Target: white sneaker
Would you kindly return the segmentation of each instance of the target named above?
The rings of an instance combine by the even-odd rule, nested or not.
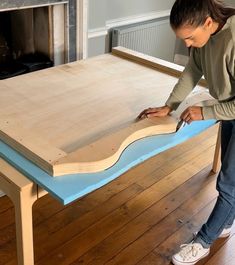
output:
[[[180,246],[181,250],[179,252],[172,256],[172,263],[175,265],[193,265],[197,263],[200,260],[208,255],[210,251],[210,248],[203,248],[203,247],[200,243],[196,243],[192,242],[188,244],[184,244]]]

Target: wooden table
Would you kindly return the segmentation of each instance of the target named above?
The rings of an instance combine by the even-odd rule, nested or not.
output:
[[[2,82],[3,90],[2,106],[6,110],[1,112],[0,124],[3,132],[9,132],[11,136],[17,136],[24,137],[23,131],[29,141],[19,138],[13,144],[5,134],[0,142],[0,187],[11,199],[15,205],[18,261],[19,265],[34,265],[32,218],[32,206],[35,201],[48,192],[65,204],[70,202],[106,184],[137,164],[198,134],[214,124],[214,120],[196,122],[175,133],[144,138],[130,145],[125,149],[117,163],[111,167],[103,171],[84,173],[71,173],[53,178],[45,167],[45,153],[43,149],[47,147],[49,141],[49,157],[53,152],[55,146],[64,152],[72,152],[102,137],[113,135],[116,130],[122,130],[132,125],[135,117],[146,107],[160,105],[164,103],[173,87],[182,69],[175,65],[121,48],[117,48],[113,53],[82,61],[10,79]],[[213,168],[214,172],[218,170],[219,146],[218,141]],[[132,97],[123,97],[123,91],[132,86]],[[30,103],[34,111],[29,111]],[[5,93],[10,89],[11,93]],[[47,103],[53,101],[53,105]]]

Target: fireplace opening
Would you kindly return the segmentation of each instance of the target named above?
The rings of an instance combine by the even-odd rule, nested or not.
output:
[[[53,66],[52,55],[52,19],[50,15],[50,7],[39,7],[37,8],[31,8],[19,10],[0,12],[0,79],[4,79],[18,75],[46,68]]]

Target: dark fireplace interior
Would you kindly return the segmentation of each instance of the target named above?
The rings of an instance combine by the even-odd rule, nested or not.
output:
[[[42,69],[53,66],[52,57],[52,31],[51,26],[52,24],[50,20],[49,7],[40,7],[38,8],[32,8],[20,10],[0,12],[0,79],[4,79],[18,75]]]

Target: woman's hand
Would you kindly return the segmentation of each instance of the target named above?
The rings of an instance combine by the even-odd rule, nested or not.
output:
[[[149,108],[144,110],[138,115],[137,119],[141,119],[151,117],[163,117],[168,115],[172,110],[169,106],[163,106],[161,107]]]
[[[184,111],[181,115],[180,118],[185,121],[185,122],[189,124],[193,121],[199,120],[203,120],[204,119],[202,111],[202,107],[196,106],[193,106],[189,107],[185,110]]]

